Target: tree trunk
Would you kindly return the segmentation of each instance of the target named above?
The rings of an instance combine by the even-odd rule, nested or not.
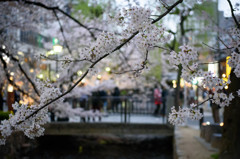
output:
[[[175,92],[175,103],[174,103],[177,110],[178,110],[178,108],[180,105],[180,82],[181,76],[182,66],[180,65],[179,64],[177,76],[177,82],[176,80],[177,86]]]
[[[240,157],[240,97],[235,96],[235,97],[231,103],[228,107],[225,107],[224,115],[224,119],[223,134],[222,143],[220,151],[220,159],[239,159]],[[231,74],[230,75],[231,83],[229,86],[228,92],[235,92],[240,89],[240,79],[236,77],[232,70]]]

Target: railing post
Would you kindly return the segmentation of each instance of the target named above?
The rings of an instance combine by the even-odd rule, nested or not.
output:
[[[127,121],[127,110],[126,99],[125,97],[124,104],[124,122],[126,125]]]

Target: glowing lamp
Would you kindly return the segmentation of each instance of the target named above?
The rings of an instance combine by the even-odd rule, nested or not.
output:
[[[9,93],[10,92],[13,92],[13,88],[14,89],[12,85],[10,84],[9,84],[7,89]]]
[[[62,52],[63,48],[61,45],[54,45],[53,47],[53,51],[56,53],[58,53]]]
[[[111,68],[110,67],[106,67],[105,70],[106,72],[110,72],[111,70]]]

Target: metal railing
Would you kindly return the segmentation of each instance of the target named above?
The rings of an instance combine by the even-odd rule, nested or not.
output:
[[[125,123],[130,122],[130,118],[132,114],[139,115],[152,115],[156,107],[155,106],[153,100],[143,100],[129,96],[117,96],[119,97],[113,96],[90,96],[92,97],[76,99],[71,99],[71,104],[72,102],[73,107],[81,107],[86,110],[93,109],[110,114],[120,114],[121,122]]]

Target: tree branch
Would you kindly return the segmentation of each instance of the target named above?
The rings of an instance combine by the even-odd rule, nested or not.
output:
[[[153,24],[160,20],[165,16],[173,9],[179,4],[183,2],[183,0],[178,0],[177,2],[172,5],[173,6],[168,7],[167,11],[165,12],[156,19],[153,21],[152,20],[152,24]]]
[[[240,23],[238,22],[234,13],[234,10],[232,4],[230,0],[227,0],[229,4],[231,11],[232,16],[236,25],[237,25],[237,28],[240,29]]]
[[[29,81],[37,95],[40,96],[40,95],[37,89],[35,84],[30,78],[24,70],[21,65],[18,59],[13,56],[10,54],[5,51],[7,50],[5,50],[1,48],[0,47],[0,52],[2,52],[8,56],[14,61],[17,62],[18,66],[20,70],[24,75],[28,81]]]
[[[22,3],[22,2],[26,4],[31,5],[38,6],[47,10],[56,11],[56,10],[60,12],[70,19],[77,23],[79,26],[85,28],[90,34],[95,41],[96,39],[96,38],[93,32],[86,26],[80,22],[75,18],[70,15],[58,7],[59,6],[50,7],[40,2],[31,1],[25,0],[4,0],[0,1],[1,2],[15,2],[13,1],[17,2]]]
[[[37,102],[38,100],[32,96],[28,94],[28,93],[24,91],[18,86],[10,79],[10,76],[7,70],[7,64],[4,60],[2,55],[0,55],[1,62],[2,62],[5,74],[7,78],[8,82],[16,88],[17,88],[19,92],[23,93],[23,94],[28,96],[29,97],[33,99]]]
[[[69,60],[59,59],[56,59],[50,58],[42,54],[40,56],[50,61],[64,62]],[[91,63],[94,63],[92,61],[85,58],[83,59],[78,59],[70,60],[72,62],[78,62],[87,61]]]
[[[58,16],[55,9],[54,11],[53,9],[53,12],[59,24],[61,33],[63,37],[64,40],[64,44],[65,43],[69,53],[72,54],[72,51],[71,51],[66,38],[64,34],[64,31],[62,25]]]

